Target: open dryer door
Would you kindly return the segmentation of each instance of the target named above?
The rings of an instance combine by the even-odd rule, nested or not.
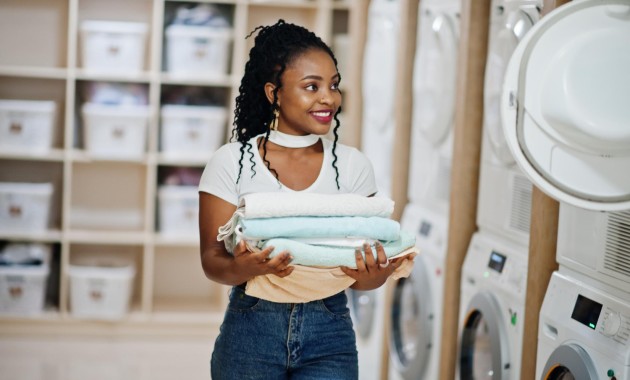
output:
[[[501,117],[504,134],[515,160],[523,171],[537,187],[556,200],[587,209],[607,211],[630,209],[630,62],[630,3],[626,0],[583,0],[569,2],[550,13],[534,26],[517,47],[507,67],[501,101]]]
[[[512,165],[514,161],[505,140],[500,120],[500,99],[506,67],[516,47],[526,34],[540,18],[539,10],[533,5],[517,4],[507,8],[505,3],[494,7],[493,12],[506,14],[494,16],[502,18],[501,27],[494,31],[495,35],[491,38],[486,65],[484,84],[484,133],[486,133],[493,152],[500,163],[507,166]]]

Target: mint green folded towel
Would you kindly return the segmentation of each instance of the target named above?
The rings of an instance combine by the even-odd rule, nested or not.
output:
[[[343,216],[341,217],[290,217],[247,219],[242,219],[238,222],[242,227],[243,238],[259,240],[274,238],[336,238],[355,237],[386,241],[390,241],[398,239],[400,231],[399,223],[388,218],[380,217],[365,217]]]
[[[290,239],[278,238],[275,238],[263,241],[260,250],[270,246],[274,246],[274,251],[270,254],[270,258],[284,251],[288,251],[293,257],[291,264],[297,265],[329,267],[346,266],[352,268],[356,268],[355,252],[354,248],[341,247],[317,246],[299,242]],[[415,236],[401,230],[398,240],[386,242],[382,242],[387,258],[394,256],[415,245]],[[375,259],[376,257],[376,250],[372,247]]]

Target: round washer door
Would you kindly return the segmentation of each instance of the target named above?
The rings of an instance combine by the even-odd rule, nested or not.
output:
[[[509,378],[510,363],[509,358],[509,344],[506,329],[502,322],[500,306],[495,296],[488,292],[478,292],[471,300],[467,309],[467,314],[462,327],[459,358],[461,380],[496,380]]]
[[[596,380],[600,378],[597,375],[596,369],[591,358],[583,348],[576,344],[565,344],[556,348],[549,357],[543,370],[541,380],[568,380],[572,379],[589,380]]]
[[[435,12],[428,8],[422,11],[420,32],[418,37],[420,41],[414,69],[414,103],[414,129],[435,146],[439,145],[446,137],[452,126],[454,114],[458,42],[456,20],[447,14]]]
[[[369,339],[372,333],[376,309],[376,298],[377,296],[376,291],[359,291],[348,288],[347,293],[349,300],[351,315],[356,326],[357,333],[364,339]]]
[[[517,163],[536,186],[555,199],[582,208],[605,211],[630,209],[630,111],[629,102],[630,92],[630,3],[619,0],[586,0],[564,4],[540,20],[519,44],[508,65],[501,100],[501,120],[507,143]]]
[[[529,30],[534,26],[535,20],[525,11],[517,9],[506,15],[503,27],[493,37],[493,43],[489,46],[484,82],[484,131],[487,135],[492,149],[498,160],[506,165],[510,165],[515,162],[506,143],[500,120],[500,97],[506,68],[511,57],[518,44]],[[502,7],[497,7],[493,12],[501,12]]]
[[[394,367],[404,380],[416,380],[422,378],[432,351],[433,313],[433,304],[427,267],[422,259],[418,258],[415,262],[412,274],[407,278],[401,278],[396,284],[394,291],[391,311],[390,354]]]

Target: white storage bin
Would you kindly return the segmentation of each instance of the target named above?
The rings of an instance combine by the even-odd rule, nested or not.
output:
[[[103,159],[120,159],[141,160],[145,152],[146,136],[149,117],[149,107],[145,105],[104,105],[92,103],[85,103],[82,108],[85,148],[91,157]]]
[[[206,26],[180,25],[171,25],[166,28],[166,60],[168,72],[176,76],[207,76],[212,77],[226,75],[228,71],[229,53],[229,47],[232,37],[232,28],[225,28]]]
[[[31,153],[42,154],[49,152],[52,147],[54,122],[55,118],[56,105],[54,101],[9,100],[0,100],[0,151],[9,152]]]
[[[162,234],[169,235],[175,235],[196,236],[198,232],[198,214],[199,210],[198,201],[198,190],[197,186],[183,186],[163,185],[158,189],[159,211],[159,229]]]
[[[208,157],[222,145],[227,117],[226,107],[210,106],[198,106],[166,105],[161,108],[161,145],[163,154],[170,157]]]
[[[48,227],[51,201],[51,197],[53,192],[53,185],[50,183],[12,183],[6,182],[0,184],[0,231],[5,232],[25,232],[30,233],[47,231]]]
[[[8,244],[1,254],[3,263],[12,265],[0,265],[0,314],[7,315],[35,316],[43,313],[47,281],[49,274],[50,253],[51,249],[49,245],[39,244]],[[32,262],[28,265],[28,260],[38,260]]]
[[[70,281],[70,303],[72,316],[78,318],[112,320],[118,320],[124,318],[129,312],[135,274],[135,268],[133,264],[119,261],[113,261],[104,259],[99,262],[98,260],[70,265],[68,270]]]
[[[81,34],[81,47],[83,68],[89,71],[115,73],[125,73],[134,74],[142,71],[144,67],[145,48],[148,26],[144,23],[109,21],[87,20],[81,22],[80,30]]]

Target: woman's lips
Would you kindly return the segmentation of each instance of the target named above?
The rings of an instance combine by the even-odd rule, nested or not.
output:
[[[310,113],[314,119],[315,118],[318,122],[325,123],[329,123],[333,120],[333,115],[332,111],[314,111]]]

